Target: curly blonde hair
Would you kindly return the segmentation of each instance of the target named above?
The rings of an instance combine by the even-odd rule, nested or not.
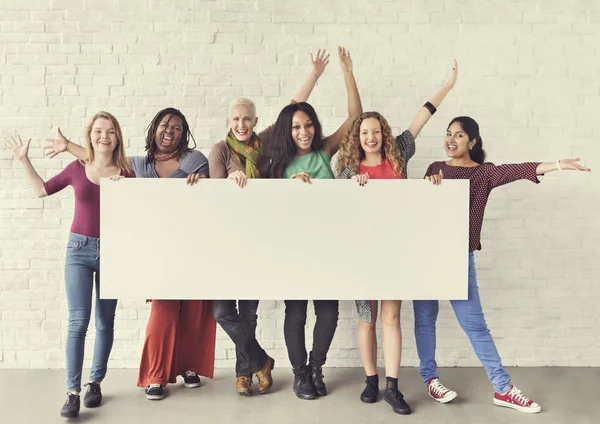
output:
[[[382,146],[381,151],[382,159],[388,159],[393,168],[394,173],[399,176],[402,175],[402,170],[404,167],[404,160],[393,136],[392,131],[387,121],[382,115],[377,112],[365,112],[356,119],[348,131],[340,145],[338,162],[337,163],[338,172],[340,173],[349,166],[353,173],[358,173],[360,168],[360,163],[365,157],[365,152],[360,143],[360,128],[363,121],[370,118],[378,119],[382,132]]]

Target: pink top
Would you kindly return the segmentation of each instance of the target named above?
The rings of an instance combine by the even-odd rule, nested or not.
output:
[[[369,179],[403,179],[404,177],[400,171],[400,175],[395,174],[392,165],[386,157],[380,165],[372,166],[367,166],[360,164],[359,174],[363,175],[363,174],[369,173]]]
[[[57,175],[45,182],[44,187],[48,195],[55,194],[70,185],[73,187],[75,195],[75,205],[74,216],[70,231],[77,234],[90,237],[100,238],[100,186],[90,181],[85,172],[85,166],[77,160],[72,162],[67,166]],[[132,177],[125,172],[122,171],[121,176]]]
[[[539,183],[536,172],[539,163],[506,164],[497,166],[492,163],[486,163],[473,167],[450,166],[443,162],[433,162],[427,169],[425,176],[437,174],[442,170],[444,179],[470,179],[469,243],[469,251],[481,250],[480,236],[486,204],[491,190],[508,183],[523,179],[529,180],[535,183]]]

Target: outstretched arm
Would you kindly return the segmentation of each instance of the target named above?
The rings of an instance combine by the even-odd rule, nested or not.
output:
[[[87,151],[84,147],[74,143],[70,141],[64,136],[58,127],[58,138],[47,138],[46,140],[48,143],[44,150],[45,150],[45,155],[51,158],[65,151],[71,154],[76,158],[84,161],[88,159],[88,155]]]
[[[575,159],[565,159],[559,160],[555,162],[549,162],[541,163],[537,166],[536,171],[536,175],[543,175],[549,172],[555,171],[570,170],[580,171],[591,172],[591,169],[581,166],[578,162],[582,159],[577,158]]]
[[[453,88],[457,80],[458,66],[456,60],[454,60],[453,67],[447,81],[444,85],[428,102],[434,108],[432,109],[428,108],[429,105],[421,107],[408,129],[410,131],[414,138],[417,138],[422,129],[427,123],[433,114],[442,102],[451,89]]]
[[[330,158],[337,152],[339,145],[347,131],[349,130],[353,123],[363,112],[360,96],[353,72],[353,66],[350,54],[345,48],[338,46],[338,54],[344,77],[348,98],[348,117],[341,127],[333,134],[325,139],[324,144],[324,149]]]
[[[308,99],[318,80],[324,71],[329,62],[330,53],[329,55],[324,48],[323,52],[319,49],[315,58],[312,53],[310,53],[311,65],[311,72],[293,98],[293,102],[306,102]]]
[[[28,153],[31,139],[27,140],[24,145],[19,135],[17,140],[11,137],[11,139],[6,141],[6,146],[8,150],[10,150],[15,160],[20,162],[25,172],[27,178],[37,198],[46,197],[47,193],[44,187],[44,181],[35,170],[28,156]]]

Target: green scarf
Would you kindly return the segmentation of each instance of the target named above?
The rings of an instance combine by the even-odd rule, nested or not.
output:
[[[260,174],[257,167],[263,152],[263,147],[261,142],[256,133],[252,134],[251,138],[247,144],[241,142],[240,143],[230,130],[226,137],[226,142],[232,153],[236,155],[242,165],[245,166],[246,176],[248,179],[253,178],[260,178]]]

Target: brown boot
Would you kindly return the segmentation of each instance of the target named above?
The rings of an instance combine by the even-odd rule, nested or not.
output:
[[[267,355],[267,359],[262,369],[256,372],[255,374],[258,380],[258,390],[260,394],[264,394],[268,392],[268,391],[272,386],[273,382],[271,372],[274,367],[275,360]]]
[[[238,394],[245,396],[251,396],[252,394],[252,377],[242,376],[236,378],[236,389]]]

